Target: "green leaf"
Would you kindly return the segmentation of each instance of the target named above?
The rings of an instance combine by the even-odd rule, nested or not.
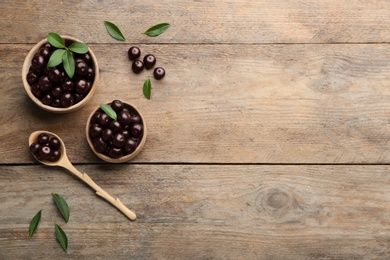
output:
[[[75,70],[75,62],[73,57],[70,51],[66,51],[64,55],[63,56],[63,65],[65,70],[67,74],[70,78],[73,78]]]
[[[125,38],[119,28],[114,24],[108,21],[104,21],[105,26],[108,32],[111,36],[117,40],[124,41],[125,41]]]
[[[84,54],[88,52],[88,46],[86,44],[79,42],[74,42],[67,48],[71,51],[79,54]]]
[[[60,35],[56,33],[50,32],[47,37],[48,42],[53,46],[57,48],[65,48],[65,42]]]
[[[148,77],[147,81],[146,79],[143,85],[143,93],[145,97],[146,98],[150,100],[151,96],[151,90],[152,88],[150,78]]]
[[[63,230],[59,225],[55,223],[55,234],[58,241],[65,252],[67,252],[68,242],[67,236],[66,234]]]
[[[64,198],[57,194],[53,193],[52,192],[52,196],[56,205],[66,222],[70,221],[69,220],[70,213],[68,205]]]
[[[36,230],[40,221],[41,215],[41,211],[43,210],[40,210],[32,219],[30,223],[29,230],[29,236],[32,237]]]
[[[50,67],[54,67],[62,63],[64,54],[65,54],[66,50],[64,49],[58,49],[54,51],[50,57],[49,61],[47,66]]]
[[[116,121],[117,119],[117,115],[115,111],[110,105],[104,104],[100,104],[100,107],[108,116]]]
[[[158,24],[150,28],[142,34],[148,35],[146,36],[154,37],[159,35],[166,31],[170,26],[170,24],[166,23],[160,23],[162,24]]]

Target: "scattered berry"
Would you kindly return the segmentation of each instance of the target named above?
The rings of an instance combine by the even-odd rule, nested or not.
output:
[[[134,60],[136,61],[133,61],[132,65],[132,69],[134,73],[138,74],[139,73],[143,70],[144,66],[143,62],[139,60]]]
[[[164,78],[165,74],[165,70],[161,67],[157,67],[157,69],[156,67],[153,73],[155,79],[160,80],[163,78]]]
[[[131,47],[130,47],[128,51],[128,56],[130,60],[135,60],[139,58],[141,54],[141,52],[139,48],[135,46]]]
[[[154,55],[152,54],[148,54],[144,57],[143,62],[146,69],[150,69],[153,68],[156,63],[156,59]]]

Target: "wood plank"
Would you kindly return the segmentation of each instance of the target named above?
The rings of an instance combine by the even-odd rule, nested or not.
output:
[[[166,69],[168,75],[161,81],[152,80],[152,100],[144,99],[142,92],[143,81],[153,72],[145,71],[138,75],[131,73],[131,65],[126,56],[127,45],[91,44],[97,56],[101,70],[101,79],[94,97],[88,105],[75,113],[64,115],[53,115],[41,110],[29,100],[22,86],[21,73],[22,60],[32,45],[6,45],[0,45],[0,76],[3,80],[0,92],[2,99],[0,106],[0,163],[30,163],[34,161],[27,149],[27,138],[32,131],[44,129],[57,133],[64,139],[72,161],[81,163],[101,162],[90,150],[84,136],[84,126],[90,112],[100,103],[118,98],[132,103],[140,109],[145,117],[149,131],[147,142],[142,152],[135,158],[134,162],[190,162],[213,163],[389,163],[390,117],[390,47],[386,45],[193,45],[139,45],[144,52],[151,52],[157,56],[158,64]]]
[[[6,0],[0,2],[0,25],[2,29],[0,43],[35,43],[52,31],[62,34],[74,36],[88,43],[101,43],[116,42],[106,32],[102,21],[108,20],[117,24],[121,29],[129,42],[155,43],[157,39],[145,37],[141,33],[151,26],[163,22],[169,22],[172,26],[166,34],[159,36],[158,42],[163,43],[328,43],[341,42],[345,43],[380,42],[390,42],[390,4],[387,0],[373,1],[360,0],[356,1],[341,1],[337,0],[307,1],[302,0],[294,1],[279,0],[269,1],[265,0],[247,1],[171,1],[167,0],[153,1],[101,1],[97,0],[85,1],[54,1],[44,0],[39,2]]]
[[[66,256],[54,238],[53,221],[59,223],[68,234],[69,242],[68,257],[80,258],[153,259],[352,259],[385,259],[390,257],[390,196],[388,188],[390,184],[389,166],[281,166],[243,165],[239,166],[187,165],[78,165],[79,170],[86,172],[103,188],[112,195],[118,197],[138,214],[138,220],[132,222],[110,205],[95,195],[93,191],[61,169],[42,166],[0,166],[0,199],[1,203],[0,226],[0,259],[19,259],[31,256],[38,258],[57,258]],[[70,222],[64,224],[51,199],[52,191],[60,194],[66,199],[71,210]],[[28,225],[33,215],[41,208],[43,214],[37,233],[32,239],[28,239]]]

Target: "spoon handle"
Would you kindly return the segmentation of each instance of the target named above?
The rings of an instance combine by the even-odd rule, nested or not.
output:
[[[131,220],[135,220],[136,218],[136,214],[126,207],[118,198],[114,198],[106,192],[91,179],[86,173],[82,173],[78,171],[70,162],[65,165],[68,170],[79,178],[95,190],[97,195],[103,198],[109,202],[124,214]]]

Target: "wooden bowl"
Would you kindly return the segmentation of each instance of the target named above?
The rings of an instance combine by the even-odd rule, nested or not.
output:
[[[93,144],[93,141],[90,136],[89,131],[91,124],[92,117],[93,117],[96,112],[100,112],[104,113],[100,107],[100,106],[95,109],[90,115],[87,122],[86,127],[86,138],[89,145],[93,152],[101,159],[107,162],[114,163],[123,163],[129,161],[139,154],[139,153],[142,149],[146,141],[147,131],[146,123],[145,122],[144,118],[138,109],[133,105],[129,103],[125,102],[122,101],[124,105],[124,107],[129,109],[132,114],[138,114],[141,119],[141,123],[143,126],[143,133],[142,137],[139,142],[137,148],[131,153],[118,158],[112,158],[102,153],[96,151]],[[112,102],[107,102],[104,104],[110,105],[111,103]]]
[[[28,95],[33,102],[43,109],[50,112],[57,113],[65,113],[72,112],[79,109],[85,105],[90,99],[93,95],[97,87],[99,76],[99,68],[96,57],[91,49],[89,47],[89,53],[92,58],[94,71],[95,71],[95,77],[93,83],[89,92],[81,101],[71,106],[66,108],[62,108],[54,107],[47,105],[43,104],[38,98],[33,95],[31,91],[31,87],[26,78],[30,68],[32,60],[34,56],[42,46],[48,42],[47,39],[43,39],[34,46],[30,51],[26,57],[23,64],[22,71],[22,78],[24,87]],[[82,42],[77,39],[69,36],[60,36],[67,42],[75,42],[73,41]]]

